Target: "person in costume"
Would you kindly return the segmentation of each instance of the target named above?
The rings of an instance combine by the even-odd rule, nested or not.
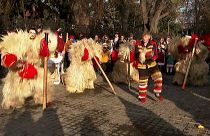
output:
[[[158,45],[158,56],[157,61],[159,68],[162,72],[164,71],[165,61],[166,47],[166,43],[163,37],[162,38],[161,36],[160,41]]]
[[[64,64],[63,62],[65,61],[63,61],[65,53],[64,52],[64,48],[65,44],[62,36],[61,29],[60,27],[55,33],[55,34],[57,37],[57,47],[55,52],[54,57],[50,57],[49,61],[50,63],[54,63],[55,65],[55,70],[51,77],[53,79],[55,79],[54,84],[56,85],[60,84],[61,80],[61,74],[64,74]]]
[[[190,67],[188,76],[187,81],[187,83],[193,85],[198,86],[202,86],[207,84],[208,82],[208,77],[209,67],[205,60],[206,60],[207,57],[209,52],[207,47],[205,45],[205,41],[203,44],[201,38],[200,39],[197,35],[193,34],[192,36],[185,36],[180,39],[181,38],[177,38],[173,40],[172,44],[169,49],[169,50],[177,61],[177,62],[175,65],[175,74],[173,78],[173,83],[175,84],[182,85],[184,80],[185,75],[187,71],[187,68],[189,64],[189,62],[192,58],[192,62]],[[195,47],[195,52],[192,57],[192,52],[196,38],[198,38],[198,42],[196,46]]]
[[[20,30],[17,33],[13,32],[9,33],[2,38],[3,41],[0,44],[0,49],[3,54],[2,59],[3,66],[9,69],[9,71],[6,77],[4,86],[2,90],[3,94],[2,107],[6,109],[13,108],[19,108],[23,106],[25,102],[25,99],[32,96],[36,104],[42,104],[43,88],[43,80],[44,76],[43,59],[51,54],[55,51],[57,43],[57,37],[52,33],[48,30],[48,47],[47,42],[44,38],[45,37],[44,33],[37,35],[35,30],[30,30],[29,32]],[[48,79],[47,102],[52,102],[52,81]]]
[[[130,79],[134,81],[138,82],[139,78],[139,74],[137,69],[136,69],[132,66],[134,61],[134,50],[132,50],[132,45],[130,45],[134,43],[128,42],[120,44],[118,56],[118,58],[113,68],[113,72],[111,74],[112,80],[116,83],[123,83],[128,84]],[[130,73],[128,70],[129,64],[130,66]],[[130,74],[130,75],[127,74],[131,73]]]
[[[139,98],[140,102],[144,103],[146,101],[147,95],[148,80],[150,76],[154,82],[154,87],[153,91],[154,91],[156,97],[157,97],[161,100],[163,100],[163,96],[161,95],[162,89],[162,74],[159,70],[156,60],[158,58],[157,45],[155,41],[151,40],[151,36],[148,34],[144,34],[143,37],[143,39],[139,42],[136,43],[135,55],[135,59],[134,66],[135,67],[138,69],[139,73],[139,85],[138,89],[139,91]]]
[[[173,74],[174,64],[175,60],[171,53],[169,52],[168,51],[166,58],[167,63],[166,66],[166,73],[170,75]]]
[[[66,86],[66,90],[71,93],[80,93],[84,92],[85,89],[94,89],[94,82],[96,79],[96,74],[93,65],[92,60],[95,56],[98,57],[99,60],[101,60],[102,48],[102,46],[96,43],[94,40],[90,39],[83,38],[82,40],[78,40],[75,44],[76,45],[71,46],[70,50],[71,58],[71,63],[69,67],[67,68],[66,73],[64,78]]]
[[[66,43],[65,44],[64,50],[65,52],[65,58],[66,66],[64,67],[68,68],[70,64],[71,60],[69,59],[71,59],[70,54],[70,49],[73,43],[74,44],[76,41],[74,35],[70,35]]]
[[[101,61],[101,65],[104,71],[107,72],[108,72],[108,71],[109,66],[108,68],[109,62],[111,59],[110,53],[111,55],[109,48],[108,49],[108,44],[107,43],[103,43],[102,48],[103,46],[103,51],[101,55],[102,55]]]

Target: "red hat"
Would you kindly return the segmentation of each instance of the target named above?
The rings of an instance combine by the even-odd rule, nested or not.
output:
[[[74,35],[70,35],[69,38],[70,39],[74,39],[75,38]]]

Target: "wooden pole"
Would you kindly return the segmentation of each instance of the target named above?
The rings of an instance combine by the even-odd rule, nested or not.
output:
[[[45,57],[44,60],[44,72],[43,87],[43,112],[47,107],[47,79],[48,65],[48,57]],[[45,39],[47,43],[48,46],[48,33],[45,33]]]
[[[196,46],[198,38],[196,38],[194,44],[192,52],[191,57],[189,61],[186,73],[184,79],[182,86],[183,91],[186,87],[187,78],[188,76],[191,65],[195,51]],[[196,74],[196,73],[195,72],[195,74]]]
[[[105,73],[99,63],[95,57],[94,56],[94,61],[95,59],[96,63],[100,69],[105,78],[110,86],[114,94],[116,95],[116,93],[111,83],[107,77]]]
[[[130,90],[131,85],[130,78],[130,45],[128,45],[129,47],[128,60],[128,64],[127,62],[128,66],[128,89]]]

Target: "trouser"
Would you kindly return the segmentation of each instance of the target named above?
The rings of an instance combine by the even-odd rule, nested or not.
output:
[[[154,82],[154,86],[153,90],[155,94],[160,94],[162,90],[162,75],[159,69],[158,68],[157,63],[155,66],[151,67],[148,68],[148,65],[146,65],[146,69],[144,69],[138,68],[139,74],[139,89],[138,87],[139,92],[139,96],[140,100],[142,98],[146,98],[147,94],[148,80],[150,76],[151,76],[151,77]]]

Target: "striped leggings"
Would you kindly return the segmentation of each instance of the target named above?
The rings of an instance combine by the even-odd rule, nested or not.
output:
[[[154,66],[149,68],[146,65],[146,69],[140,69],[140,68],[138,69],[139,73],[139,88],[138,86],[139,94],[139,98],[142,99],[140,98],[145,98],[147,97],[147,93],[148,81],[149,77],[151,76],[151,77],[154,82],[154,88],[153,90],[155,94],[160,94],[162,90],[162,74],[159,69],[157,65]]]

